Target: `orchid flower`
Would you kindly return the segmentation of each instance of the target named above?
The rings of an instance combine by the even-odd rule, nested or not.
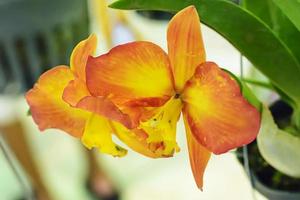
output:
[[[178,150],[176,142],[176,125],[182,111],[185,124],[191,166],[198,186],[202,189],[202,176],[211,153],[220,154],[249,143],[255,139],[260,127],[260,113],[242,96],[239,85],[229,74],[221,69],[214,63],[205,61],[205,52],[201,34],[200,21],[195,7],[190,6],[176,14],[169,23],[167,34],[168,50],[168,55],[158,46],[152,43],[141,41],[124,44],[116,47],[106,54],[98,57],[89,57],[86,69],[87,86],[92,96],[107,96],[116,105],[120,108],[125,107],[156,107],[154,114],[146,120],[140,119],[137,129],[142,129],[148,134],[147,142],[161,142],[164,146],[164,154],[169,155]]]
[[[132,149],[144,155],[155,158],[164,157],[169,157],[179,150],[176,140],[176,126],[182,112],[185,125],[191,167],[198,187],[202,190],[203,182],[203,173],[212,153],[220,154],[249,143],[255,139],[260,126],[260,113],[242,96],[239,85],[235,79],[212,62],[206,62],[204,46],[202,40],[199,17],[195,8],[190,6],[177,13],[169,23],[167,34],[168,48],[168,55],[160,47],[150,42],[138,41],[116,46],[106,54],[96,57],[92,57],[92,53],[95,48],[94,35],[82,42],[74,50],[71,57],[71,67],[61,66],[52,69],[41,76],[37,84],[26,95],[32,114],[33,118],[41,130],[48,128],[56,128],[61,129],[75,136],[82,138],[82,142],[89,148],[96,147],[101,151],[116,156],[122,156],[126,150],[114,144],[110,135],[114,134]]]
[[[112,140],[112,133],[114,133],[131,148],[149,157],[161,157],[162,155],[158,153],[154,153],[149,148],[149,144],[142,140],[147,135],[141,130],[136,130],[134,134],[124,126],[116,122],[120,121],[129,126],[129,117],[121,112],[115,105],[105,98],[98,97],[92,106],[99,108],[98,114],[90,112],[79,107],[86,97],[90,100],[94,100],[88,90],[86,85],[85,68],[88,56],[92,55],[96,48],[97,39],[94,34],[87,39],[79,43],[73,50],[70,61],[70,67],[66,66],[57,66],[41,75],[38,81],[32,89],[26,93],[26,99],[29,105],[33,119],[41,131],[51,128],[59,129],[64,131],[75,137],[79,137],[84,145],[90,149],[94,147],[98,148],[100,152],[109,154],[120,157],[126,155],[127,150],[115,144]],[[106,113],[114,122],[103,117],[100,113]]]

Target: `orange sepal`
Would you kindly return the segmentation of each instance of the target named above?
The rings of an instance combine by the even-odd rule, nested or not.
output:
[[[260,126],[260,114],[242,95],[238,83],[225,72],[218,67],[215,63],[208,62],[199,66],[196,70],[194,77],[188,81],[184,89],[183,96],[184,106],[183,111],[187,118],[192,133],[199,143],[200,143],[206,148],[216,154],[220,154],[249,143],[255,139],[258,133]]]
[[[118,107],[117,107],[108,99],[104,97],[100,97],[88,96],[80,100],[76,106],[78,108],[80,108],[100,115],[105,117],[110,120],[119,122],[128,128],[133,128],[133,123],[129,116],[121,111]]]
[[[192,77],[197,66],[205,61],[205,51],[203,42],[202,37],[200,25],[200,20],[195,7],[193,6],[189,6],[176,14],[172,19],[169,24],[167,33],[168,49],[168,53],[174,76],[175,82],[175,87],[177,92],[181,92],[187,80],[188,80]]]
[[[199,189],[203,190],[203,178],[205,170],[206,167],[211,155],[211,152],[209,151],[199,143],[197,141],[192,134],[188,123],[187,122],[186,117],[184,117],[184,121],[186,133],[187,141],[188,146],[190,163],[194,178],[197,185]]]
[[[26,94],[26,99],[30,107],[33,119],[38,126],[40,130],[44,130],[50,128],[55,128],[63,130],[72,135],[76,137],[80,137],[83,133],[86,121],[90,114],[87,112],[72,107],[68,104],[62,100],[62,94],[64,89],[70,81],[74,79],[74,76],[72,72],[68,67],[64,66],[58,66],[48,71],[41,75],[38,81],[35,85],[33,89],[29,90]]]
[[[86,63],[89,56],[93,55],[96,49],[97,45],[97,38],[95,34],[91,34],[87,39],[80,42],[74,49],[71,55],[70,62],[70,67],[76,77],[82,79],[85,83],[86,77]]]
[[[69,83],[64,90],[62,98],[63,98],[63,100],[70,104],[70,105],[75,107],[80,100],[87,96],[91,96],[87,88],[86,84],[82,79],[76,78],[75,79],[69,82]]]
[[[140,99],[145,99],[150,98],[151,101],[143,101],[143,105],[149,106],[153,106],[152,103],[157,104],[158,99],[162,99],[158,102],[166,102],[174,92],[173,89],[173,79],[168,58],[164,51],[158,46],[149,42],[132,42],[112,48],[109,53],[95,58],[91,57],[88,59],[86,71],[87,73],[87,86],[92,95],[97,96],[108,96],[112,101],[118,105],[122,105],[132,101],[132,102],[136,102]],[[152,101],[153,97],[156,101]]]

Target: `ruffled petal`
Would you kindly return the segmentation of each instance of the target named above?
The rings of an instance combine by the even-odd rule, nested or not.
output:
[[[80,42],[74,49],[71,55],[70,61],[70,65],[71,69],[75,75],[76,77],[82,79],[85,83],[86,77],[86,65],[88,57],[93,55],[96,49],[97,45],[97,38],[95,34],[91,34],[87,39]]]
[[[87,88],[86,83],[86,65],[88,57],[92,55],[96,49],[97,43],[97,38],[95,34],[91,34],[87,39],[80,42],[74,49],[71,56],[70,63],[72,72],[74,73],[75,79],[71,81],[70,82],[65,89],[63,95],[63,99],[68,103],[73,106],[77,106],[75,105],[83,98],[87,96],[91,96]]]
[[[122,157],[126,155],[128,151],[113,142],[112,137],[112,129],[108,120],[100,116],[92,113],[86,124],[84,133],[81,139],[82,142],[87,148],[92,149],[93,147],[98,148],[100,152],[104,153],[109,154],[116,157]]]
[[[139,128],[143,129],[148,135],[147,140],[148,144],[155,144],[160,143],[163,145],[162,150],[162,154],[167,157],[173,156],[174,153],[179,151],[180,149],[177,144],[176,139],[176,132],[177,124],[182,108],[182,101],[178,98],[171,98],[166,104],[161,107],[157,108],[156,114],[146,121],[141,122]]]
[[[141,99],[143,106],[155,106],[160,105],[166,102],[174,92],[173,85],[173,80],[168,58],[162,49],[158,46],[149,42],[132,42],[112,48],[109,53],[95,58],[91,57],[88,59],[87,66],[87,86],[92,95],[97,96],[107,96],[119,105],[130,104],[130,102],[135,102],[132,104],[138,104]]]
[[[62,97],[64,101],[75,107],[79,101],[85,97],[90,96],[90,94],[87,88],[86,84],[83,80],[79,78],[75,78],[75,79],[69,82],[69,83],[64,90]]]
[[[203,190],[203,178],[205,170],[206,167],[212,153],[205,148],[199,143],[197,141],[192,134],[188,123],[187,122],[186,118],[184,116],[184,120],[186,132],[187,142],[188,146],[190,163],[194,178],[199,189]]]
[[[68,67],[64,66],[58,66],[46,72],[40,77],[38,81],[35,85],[33,89],[29,90],[26,94],[26,99],[30,107],[33,119],[38,126],[40,130],[44,130],[48,128],[55,128],[63,130],[68,133],[76,137],[80,137],[83,133],[86,121],[89,116],[89,113],[72,107],[68,104],[62,100],[62,96],[64,89],[70,81],[74,79],[74,76],[72,72]]]
[[[167,33],[168,49],[168,53],[170,60],[175,80],[175,87],[177,92],[181,92],[187,80],[188,80],[192,77],[197,66],[205,61],[205,52],[200,26],[200,20],[195,7],[193,6],[189,6],[176,14],[172,19],[169,24]]]
[[[133,123],[129,115],[125,114],[109,100],[107,98],[103,97],[99,97],[87,96],[80,100],[76,106],[78,108],[80,108],[97,114],[105,117],[108,119],[122,123],[122,124],[128,128],[133,128]]]
[[[242,95],[238,83],[231,77],[214,63],[207,62],[198,67],[193,78],[186,83],[182,97],[185,105],[183,109],[192,132],[197,141],[209,150],[216,154],[220,154],[249,143],[255,139],[258,133],[260,126],[260,114]]]
[[[150,147],[146,141],[147,135],[143,130],[136,129],[132,129],[130,130],[126,128],[120,124],[115,122],[111,122],[111,125],[117,137],[129,147],[136,152],[148,157],[153,158],[158,158],[162,157],[161,153],[154,151]]]

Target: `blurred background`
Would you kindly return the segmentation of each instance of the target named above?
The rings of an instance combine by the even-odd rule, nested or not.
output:
[[[266,199],[253,190],[243,167],[238,161],[234,152],[230,152],[219,156],[213,156],[207,167],[204,179],[204,192],[197,189],[190,169],[182,119],[180,121],[178,129],[178,139],[181,151],[172,158],[155,160],[144,157],[132,151],[124,158],[115,158],[95,152],[87,152],[77,139],[71,137],[57,130],[48,130],[41,133],[28,114],[28,107],[24,98],[24,92],[31,88],[41,73],[54,66],[63,64],[68,65],[71,51],[78,42],[84,39],[92,32],[96,33],[98,37],[98,43],[97,55],[107,52],[113,46],[133,40],[146,40],[157,44],[166,50],[166,33],[168,21],[172,15],[167,13],[155,12],[118,11],[107,8],[108,0],[0,0],[0,140],[1,144],[0,157],[0,200],[29,199],[61,200],[110,199],[139,200],[189,200],[204,199],[211,200],[228,199],[237,200]],[[213,61],[239,76],[241,60],[239,52],[218,34],[204,25],[201,26],[207,54],[207,60]],[[250,64],[244,58],[243,62],[245,74]]]

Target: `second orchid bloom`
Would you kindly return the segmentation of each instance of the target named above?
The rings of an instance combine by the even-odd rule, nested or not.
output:
[[[106,54],[96,57],[92,57],[97,41],[94,35],[77,45],[72,54],[70,67],[62,66],[55,67],[42,75],[36,85],[25,95],[31,110],[33,118],[41,130],[48,128],[58,128],[76,137],[80,137],[83,143],[89,148],[97,147],[102,152],[117,156],[122,156],[126,154],[126,150],[113,142],[111,134],[114,134],[129,147],[142,154],[152,158],[169,157],[179,150],[176,140],[176,126],[182,112],[185,125],[191,165],[196,182],[200,189],[203,185],[203,174],[211,153],[220,154],[249,143],[255,139],[260,127],[260,112],[242,96],[239,85],[229,74],[221,69],[214,63],[205,61],[205,52],[201,34],[199,17],[195,8],[190,6],[176,14],[170,22],[167,33],[168,49],[168,55],[158,46],[152,43],[142,41],[129,43],[115,47]]]

